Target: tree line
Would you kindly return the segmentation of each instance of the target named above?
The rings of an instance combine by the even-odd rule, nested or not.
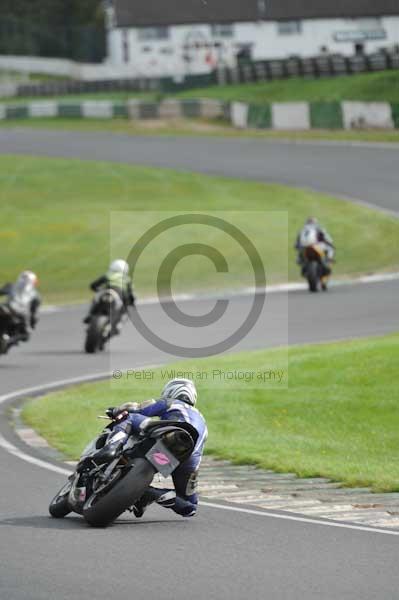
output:
[[[103,3],[99,0],[1,0],[0,7],[0,54],[10,54],[68,58],[79,61],[98,62],[104,58],[106,49]]]

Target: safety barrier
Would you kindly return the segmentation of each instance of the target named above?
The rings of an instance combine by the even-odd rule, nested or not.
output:
[[[79,102],[61,102],[50,100],[33,101],[26,104],[0,104],[0,119],[71,118],[104,119],[120,118],[140,120],[145,119],[179,119],[184,118],[223,119],[231,122],[234,127],[240,128],[291,130],[328,129],[364,129],[368,128],[389,129],[399,128],[399,105],[382,102],[368,103],[348,101],[338,102],[302,102],[259,104],[249,104],[241,102],[228,103],[211,99],[200,99],[180,100],[171,98],[158,102],[149,102],[133,99],[122,102],[106,100],[87,100]]]
[[[291,130],[328,129],[390,129],[399,128],[399,104],[392,104],[384,102],[376,102],[370,103],[347,101],[341,102],[301,102],[262,104],[245,104],[241,102],[233,102],[231,106],[231,118],[233,126],[240,128]]]
[[[119,102],[104,100],[88,100],[77,102],[61,102],[49,100],[32,101],[26,104],[0,104],[0,119],[55,118],[78,118],[109,119],[114,118],[147,119],[170,118],[204,118],[208,119],[229,118],[229,105],[221,101],[209,99],[187,100],[180,100],[168,99],[161,102],[148,102],[132,99],[125,102]]]

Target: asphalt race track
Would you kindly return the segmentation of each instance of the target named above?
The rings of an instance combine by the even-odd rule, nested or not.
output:
[[[396,597],[399,586],[397,536],[382,533],[272,518],[258,509],[255,514],[204,506],[194,520],[184,520],[161,508],[151,508],[141,521],[128,516],[107,530],[91,530],[76,516],[57,521],[47,517],[47,503],[64,481],[64,477],[26,462],[0,449],[0,600],[48,600],[126,598],[157,600],[192,598],[196,600],[287,599],[349,600],[390,599]],[[0,131],[0,152],[69,156],[158,165],[288,183],[352,197],[398,211],[398,150],[315,144],[294,145],[246,140],[166,139],[54,132]],[[112,352],[96,357],[81,354],[83,309],[78,307],[43,315],[39,329],[29,345],[14,350],[0,361],[0,394],[80,376],[110,371],[113,355],[121,368],[158,364],[170,359],[139,337],[133,343],[127,331],[113,343]],[[399,281],[352,285],[331,289],[329,293],[314,297],[303,291],[289,294],[288,342],[292,344],[387,333],[398,328],[398,303]],[[259,348],[283,344],[287,334],[279,326],[286,295],[274,294],[269,296],[265,324],[240,343],[239,349]],[[7,425],[7,404],[0,405],[0,434],[14,444],[19,444]],[[139,309],[155,324],[164,319],[159,305],[144,305]],[[215,301],[195,300],[186,302],[187,312],[205,313]],[[230,303],[232,321],[245,310],[249,298],[237,296]]]

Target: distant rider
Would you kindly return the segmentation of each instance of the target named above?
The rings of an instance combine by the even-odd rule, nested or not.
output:
[[[180,465],[176,469],[172,474],[174,489],[161,489],[150,486],[144,494],[132,508],[136,517],[141,517],[148,505],[154,502],[184,517],[190,517],[196,514],[198,502],[198,497],[196,492],[198,472],[207,436],[207,427],[203,416],[195,407],[197,399],[197,391],[193,381],[186,379],[173,379],[164,386],[160,400],[147,402],[140,406],[133,403],[128,403],[116,408],[109,409],[108,414],[117,415],[124,411],[128,412],[126,419],[114,428],[114,433],[123,432],[128,436],[127,430],[137,434],[151,421],[151,417],[158,417],[162,420],[170,420],[183,422],[191,424],[197,431],[199,435],[196,445],[190,457]]]
[[[41,303],[41,298],[39,292],[37,291],[38,279],[35,273],[27,270],[22,272],[14,284],[8,283],[0,289],[0,295],[6,295],[7,299],[4,306],[9,309],[10,315],[14,323],[14,333],[9,342],[9,346],[16,344],[20,341],[28,342],[30,335],[29,328],[34,329],[38,321],[38,310]]]
[[[135,298],[133,292],[131,279],[129,275],[129,265],[124,259],[116,259],[111,262],[105,275],[101,276],[90,284],[90,289],[95,292],[105,289],[112,289],[117,293],[121,301],[121,305],[116,314],[112,315],[113,334],[119,333],[119,324],[122,317],[125,314],[127,306],[134,306],[135,302]],[[94,299],[90,308],[89,314],[84,318],[83,322],[88,324],[94,312],[96,304],[96,299]]]
[[[297,251],[297,264],[304,266],[304,259],[303,250],[309,245],[308,240],[314,238],[314,231],[316,234],[317,243],[324,243],[326,254],[326,268],[330,271],[329,263],[334,262],[335,248],[332,238],[328,233],[326,229],[323,228],[315,217],[309,217],[306,221],[303,227],[297,236],[295,247]]]

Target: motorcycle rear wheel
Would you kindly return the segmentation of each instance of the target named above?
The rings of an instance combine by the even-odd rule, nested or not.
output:
[[[83,507],[83,516],[87,523],[94,527],[105,527],[114,521],[140,498],[151,482],[156,471],[147,460],[142,458],[137,458],[133,463],[132,467],[128,473],[121,479],[108,491],[104,494],[99,494],[95,493],[90,496]]]
[[[314,293],[319,291],[318,290],[318,286],[320,277],[319,272],[319,264],[315,261],[311,261],[308,266],[307,269],[307,278],[309,286],[309,291]]]

